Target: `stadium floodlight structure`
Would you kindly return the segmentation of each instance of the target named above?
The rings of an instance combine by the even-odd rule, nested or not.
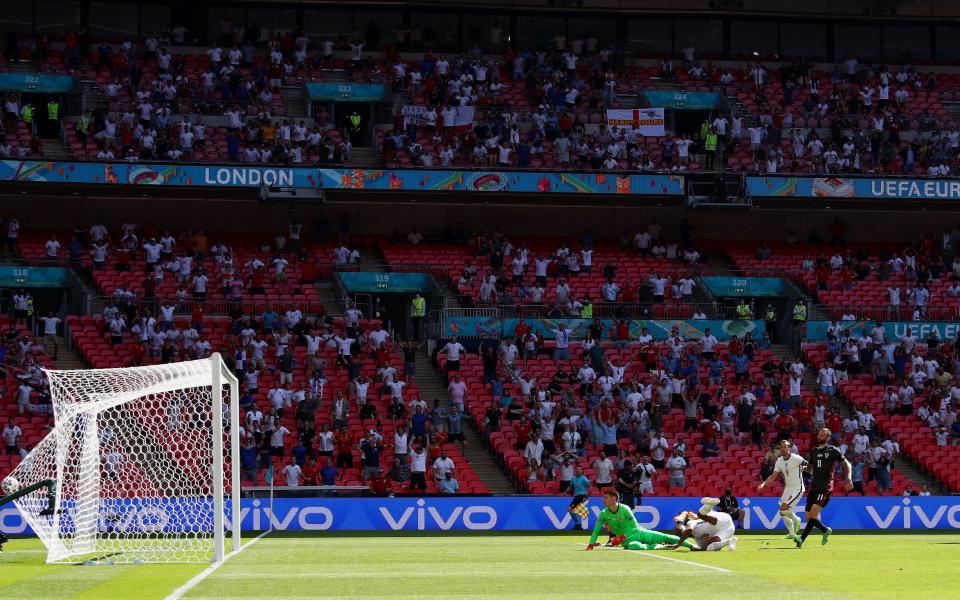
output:
[[[47,562],[188,563],[224,561],[227,525],[232,533],[232,550],[239,550],[239,443],[238,382],[217,353],[208,359],[144,367],[63,371],[47,370],[55,419],[54,427],[3,483],[4,490],[48,550]]]

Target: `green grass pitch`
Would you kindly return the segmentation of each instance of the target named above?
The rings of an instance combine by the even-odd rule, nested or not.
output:
[[[814,535],[800,551],[778,534],[741,534],[737,552],[692,553],[685,550],[644,553],[607,549],[583,552],[587,536],[515,534],[269,534],[243,550],[185,594],[184,598],[498,598],[596,598],[600,596],[669,599],[713,598],[774,599],[938,599],[960,596],[960,534],[856,534],[837,532],[825,548]],[[33,538],[12,539],[0,557],[0,598],[163,598],[207,568],[203,565],[45,565],[43,547]]]

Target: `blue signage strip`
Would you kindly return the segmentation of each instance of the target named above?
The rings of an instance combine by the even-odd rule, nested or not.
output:
[[[816,177],[756,176],[747,178],[747,185],[751,195],[755,198],[848,198],[902,200],[960,200],[960,180],[904,178],[889,178]]]
[[[271,186],[335,190],[440,191],[585,194],[608,195],[673,196],[680,198],[685,193],[683,176],[654,174],[636,175],[599,173],[521,172],[456,170],[349,169],[269,166],[140,163],[61,162],[28,160],[22,161],[0,161],[0,181],[39,182],[78,184],[249,187]]]
[[[756,339],[762,338],[765,330],[765,322],[756,320],[630,320],[629,325],[630,336],[633,341],[640,335],[644,327],[654,339],[665,340],[672,328],[676,327],[685,338],[696,339],[703,336],[705,329],[710,328],[712,334],[720,341],[730,340],[733,336],[740,337],[749,332]],[[444,324],[444,335],[448,337],[454,335],[466,337],[480,337],[512,335],[520,321],[519,319],[502,319],[494,317],[448,317]],[[561,322],[570,331],[573,339],[583,338],[593,320],[585,319],[549,319],[531,318],[524,321],[534,332],[540,331],[546,339],[554,339],[554,331]],[[609,333],[615,322],[611,319],[599,319],[603,332],[604,339],[609,339]]]
[[[54,288],[67,287],[69,283],[69,274],[66,268],[50,267],[8,266],[0,266],[0,287],[21,287],[30,288],[49,287]]]
[[[272,512],[268,499],[242,499],[241,528],[246,531],[267,530],[272,523],[274,530],[289,531],[511,531],[554,531],[570,529],[573,523],[568,512],[569,496],[535,496],[529,497],[334,498],[274,499]],[[888,497],[835,497],[824,511],[824,521],[836,530],[960,530],[960,497]],[[157,502],[119,500],[111,503],[110,522],[102,525],[118,532],[177,531],[195,520],[183,517],[196,503],[179,501]],[[682,511],[699,509],[700,498],[645,497],[642,504],[634,509],[639,525],[652,529],[669,530],[673,528],[673,517]],[[765,531],[782,529],[777,497],[740,498],[741,508],[745,509],[744,530]],[[24,534],[32,532],[15,507],[9,505],[0,510],[0,530],[8,534]],[[602,506],[601,498],[591,498],[586,526],[591,527]]]
[[[882,326],[886,332],[886,338],[893,341],[898,341],[910,332],[918,340],[925,340],[935,333],[941,340],[945,340],[960,337],[960,322],[889,321],[881,321]],[[806,326],[806,339],[813,341],[826,340],[831,321],[809,321]],[[838,321],[840,325],[854,333],[858,334],[864,331],[868,333],[878,322],[871,320],[853,320],[851,321]]]
[[[77,87],[77,81],[75,77],[67,75],[46,75],[26,73],[0,73],[0,91],[10,91],[32,93],[61,94],[75,91]]]
[[[727,297],[753,297],[762,296],[773,297],[786,295],[785,291],[786,285],[782,278],[746,277],[741,278],[717,276],[703,276],[699,278],[714,296]]]
[[[655,91],[645,91],[643,93],[651,106],[678,109],[710,110],[721,107],[721,95],[711,92]]]
[[[348,83],[307,83],[306,88],[310,99],[314,101],[340,101],[363,102],[378,102],[384,99],[386,95],[386,87],[382,84],[370,84]]]
[[[427,291],[430,281],[430,275],[423,273],[397,273],[375,272],[338,272],[337,275],[341,280],[348,293],[363,292],[395,292],[404,293],[423,292]]]

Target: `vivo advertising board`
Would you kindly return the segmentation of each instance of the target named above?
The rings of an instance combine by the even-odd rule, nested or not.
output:
[[[535,497],[457,497],[352,499],[348,498],[274,499],[272,506],[268,499],[243,499],[241,509],[242,529],[248,531],[273,530],[302,531],[465,531],[554,531],[570,529],[573,523],[567,509],[570,497],[539,496]],[[825,522],[835,529],[880,530],[960,530],[960,497],[839,497],[833,499],[823,513]],[[156,502],[116,501],[101,513],[101,529],[119,532],[149,532],[182,530],[185,522],[197,527],[196,502]],[[641,526],[652,529],[669,530],[673,525],[672,517],[684,510],[696,510],[700,504],[699,498],[646,498],[634,511]],[[744,529],[758,531],[782,529],[777,497],[740,498],[741,508],[745,509]],[[9,506],[0,511],[0,530],[8,534],[32,533],[16,508]],[[600,498],[592,498],[589,505],[590,513],[586,525],[590,528],[603,506]]]

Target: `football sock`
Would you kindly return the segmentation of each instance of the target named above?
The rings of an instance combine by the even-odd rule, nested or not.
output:
[[[825,529],[821,522],[816,518],[809,518],[801,538],[805,540],[808,535],[812,532],[814,528],[820,529],[821,531],[825,531]]]
[[[792,513],[788,510],[784,511],[780,511],[779,514],[781,515],[783,523],[786,528],[788,532],[791,536],[796,535],[796,524],[792,518]]]
[[[793,512],[790,512],[790,516],[794,523],[794,531],[798,533],[802,530],[802,524],[801,520],[797,514]]]

